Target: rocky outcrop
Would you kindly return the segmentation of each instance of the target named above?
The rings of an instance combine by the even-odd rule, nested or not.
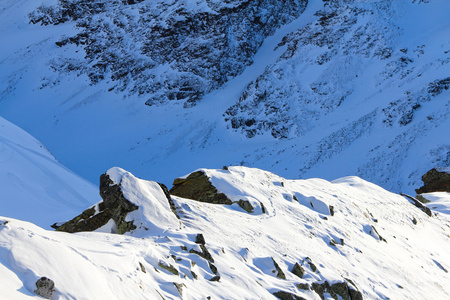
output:
[[[431,217],[432,215],[431,209],[426,206],[419,200],[413,197],[406,194],[401,193],[401,196],[405,197],[410,200],[411,203],[415,206],[421,210],[429,216]]]
[[[54,282],[50,279],[46,277],[41,277],[36,283],[37,288],[34,292],[35,294],[47,299],[51,299],[55,290],[55,286]]]
[[[59,48],[71,44],[83,48],[86,56],[82,59],[67,58],[52,62],[55,70],[87,75],[93,84],[106,80],[112,80],[111,90],[123,91],[146,96],[148,105],[157,105],[170,100],[180,100],[184,102],[185,107],[191,107],[206,93],[221,86],[230,78],[242,73],[245,68],[253,62],[252,58],[266,37],[273,34],[278,27],[293,20],[303,12],[307,4],[306,0],[293,1],[263,0],[199,1],[195,4],[179,0],[171,1],[129,1],[115,0],[110,1],[60,0],[54,6],[41,6],[29,15],[31,24],[54,25],[76,20],[78,33],[55,42]]]
[[[100,196],[102,197],[103,201],[96,206],[88,209],[78,216],[71,220],[59,226],[55,224],[51,226],[58,231],[62,231],[71,233],[83,231],[93,231],[107,224],[111,219],[114,220],[116,227],[116,232],[120,234],[130,231],[136,228],[132,221],[126,221],[125,218],[128,213],[138,209],[138,207],[125,198],[122,192],[121,187],[112,181],[107,173],[101,175],[100,180]]]
[[[284,291],[279,291],[272,294],[278,298],[278,299],[283,300],[307,300],[304,298],[291,293]]]
[[[173,181],[173,186],[170,190],[170,194],[176,196],[189,199],[196,200],[202,202],[217,204],[232,204],[232,202],[224,193],[219,193],[215,187],[211,183],[206,175],[203,171],[192,172],[187,178],[178,178]]]
[[[341,282],[335,283],[331,285],[326,281],[322,283],[315,282],[311,285],[311,289],[315,291],[321,298],[321,299],[325,299],[324,293],[328,293],[333,299],[354,300],[363,300],[362,293],[356,289],[353,285],[346,282]]]
[[[421,177],[424,185],[418,189],[416,189],[416,193],[418,194],[434,192],[450,192],[450,173],[443,170],[444,169],[439,169],[433,168]]]

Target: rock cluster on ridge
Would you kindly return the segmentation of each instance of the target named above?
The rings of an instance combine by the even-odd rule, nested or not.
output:
[[[175,206],[165,186],[156,182],[140,180],[129,173],[119,168],[113,168],[100,176],[100,195],[103,200],[71,220],[61,224],[55,224],[51,226],[58,231],[71,232],[106,230],[114,233],[123,234],[138,229],[143,229],[148,230],[151,225],[164,228],[170,224],[176,225],[178,216],[176,212]],[[136,189],[143,190],[142,196],[137,195],[132,191]],[[138,210],[139,214],[131,215],[130,213]]]

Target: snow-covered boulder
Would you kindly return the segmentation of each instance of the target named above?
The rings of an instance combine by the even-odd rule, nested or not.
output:
[[[86,210],[81,214],[69,221],[62,224],[54,224],[53,227],[59,231],[71,232],[90,231],[99,231],[117,233],[121,234],[132,231],[152,230],[154,232],[164,231],[168,228],[175,228],[179,225],[174,204],[165,186],[155,182],[142,180],[137,178],[130,173],[118,167],[109,170],[100,176],[100,195],[103,200]]]

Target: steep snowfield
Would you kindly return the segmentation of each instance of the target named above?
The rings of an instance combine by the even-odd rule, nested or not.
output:
[[[330,180],[349,175],[356,175],[396,192],[410,193],[421,184],[420,177],[431,168],[449,166],[450,136],[446,133],[450,127],[449,112],[448,68],[450,46],[444,37],[449,35],[449,20],[445,12],[450,10],[449,1],[327,1],[311,0],[298,19],[282,27],[266,39],[244,72],[203,97],[194,108],[186,109],[177,101],[151,106],[144,105],[148,98],[121,92],[108,91],[114,83],[105,80],[93,85],[86,74],[72,72],[61,74],[50,69],[55,60],[70,58],[82,60],[85,55],[83,48],[72,45],[58,47],[55,42],[78,33],[75,21],[53,26],[30,25],[27,14],[41,4],[51,5],[56,1],[19,1],[5,0],[0,2],[0,43],[7,46],[0,48],[0,114],[37,137],[70,169],[95,183],[98,176],[113,165],[120,165],[140,177],[149,178],[169,185],[173,178],[199,167],[218,168],[224,165],[242,165],[262,168],[290,178],[320,177]],[[241,117],[254,117],[257,122],[251,121],[243,125],[268,124],[269,132],[263,130],[250,140],[240,129],[234,130],[224,113],[238,103],[245,93],[250,98],[263,94],[267,109],[244,110]],[[292,131],[284,139],[282,129],[275,139],[270,131],[273,124],[277,127],[285,126]],[[296,40],[312,40],[293,51]],[[286,59],[288,53],[293,53],[292,59]],[[161,65],[161,72],[165,72],[166,65]],[[272,107],[273,100],[281,107]],[[253,90],[258,79],[261,84]],[[150,87],[156,82],[148,81]]]
[[[140,215],[141,221],[158,224],[166,231],[161,235],[158,229],[140,230],[122,235],[95,232],[71,234],[44,230],[30,223],[4,217],[0,218],[0,274],[1,278],[0,299],[32,299],[36,280],[43,276],[54,280],[56,288],[54,299],[182,299],[203,299],[209,296],[213,299],[276,299],[272,294],[282,290],[307,299],[321,299],[311,288],[316,284],[343,282],[346,278],[352,280],[365,299],[446,299],[450,297],[449,281],[450,257],[450,231],[448,215],[440,214],[430,217],[409,203],[406,199],[356,177],[347,177],[331,182],[319,179],[299,180],[288,180],[265,171],[243,167],[230,167],[229,170],[202,169],[219,192],[223,192],[233,201],[241,199],[250,201],[254,205],[264,203],[265,213],[257,209],[251,215],[235,204],[230,206],[210,204],[174,197],[182,227],[176,226],[164,215],[170,208],[159,208],[164,214]],[[107,172],[115,183],[121,183],[122,192],[133,202],[146,205],[159,201],[148,192],[152,182],[138,179],[122,169],[114,168]],[[211,257],[195,254],[203,252],[202,245],[194,243],[199,232],[204,236],[206,249]],[[290,272],[296,263],[302,266],[304,273],[302,279]],[[286,279],[279,278],[281,269]]]
[[[99,197],[97,187],[73,173],[59,163],[42,144],[21,129],[0,117],[0,180],[1,184],[0,193],[2,215],[29,221],[47,229],[55,222],[66,220],[71,218],[81,210],[98,201]]]

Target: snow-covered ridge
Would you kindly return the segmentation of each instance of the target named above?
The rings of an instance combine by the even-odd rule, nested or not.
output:
[[[122,298],[145,299],[163,297],[167,299],[197,299],[210,297],[216,299],[273,299],[296,296],[300,299],[320,299],[326,297],[349,299],[444,299],[450,296],[448,285],[450,264],[448,214],[434,214],[430,217],[409,203],[407,199],[356,177],[348,177],[330,182],[321,179],[289,180],[265,171],[243,167],[229,167],[228,170],[201,169],[217,189],[231,199],[253,198],[265,204],[267,210],[263,213],[249,213],[235,205],[216,205],[172,196],[179,218],[173,217],[182,226],[171,226],[171,221],[158,223],[164,234],[150,226],[145,230],[136,230],[121,235],[98,232],[82,232],[74,234],[46,231],[29,223],[2,217],[0,221],[0,242],[3,249],[0,253],[0,273],[3,279],[0,296],[18,299],[26,299],[33,295],[34,284],[42,275],[55,281],[55,298],[60,299]],[[153,182],[138,179],[124,170],[114,168],[105,173],[111,175],[112,183],[119,183],[124,196],[145,207],[159,202],[159,189],[148,191]],[[168,202],[165,207],[156,208],[151,215],[142,215],[143,224],[163,220],[157,213],[164,211],[171,214]]]

